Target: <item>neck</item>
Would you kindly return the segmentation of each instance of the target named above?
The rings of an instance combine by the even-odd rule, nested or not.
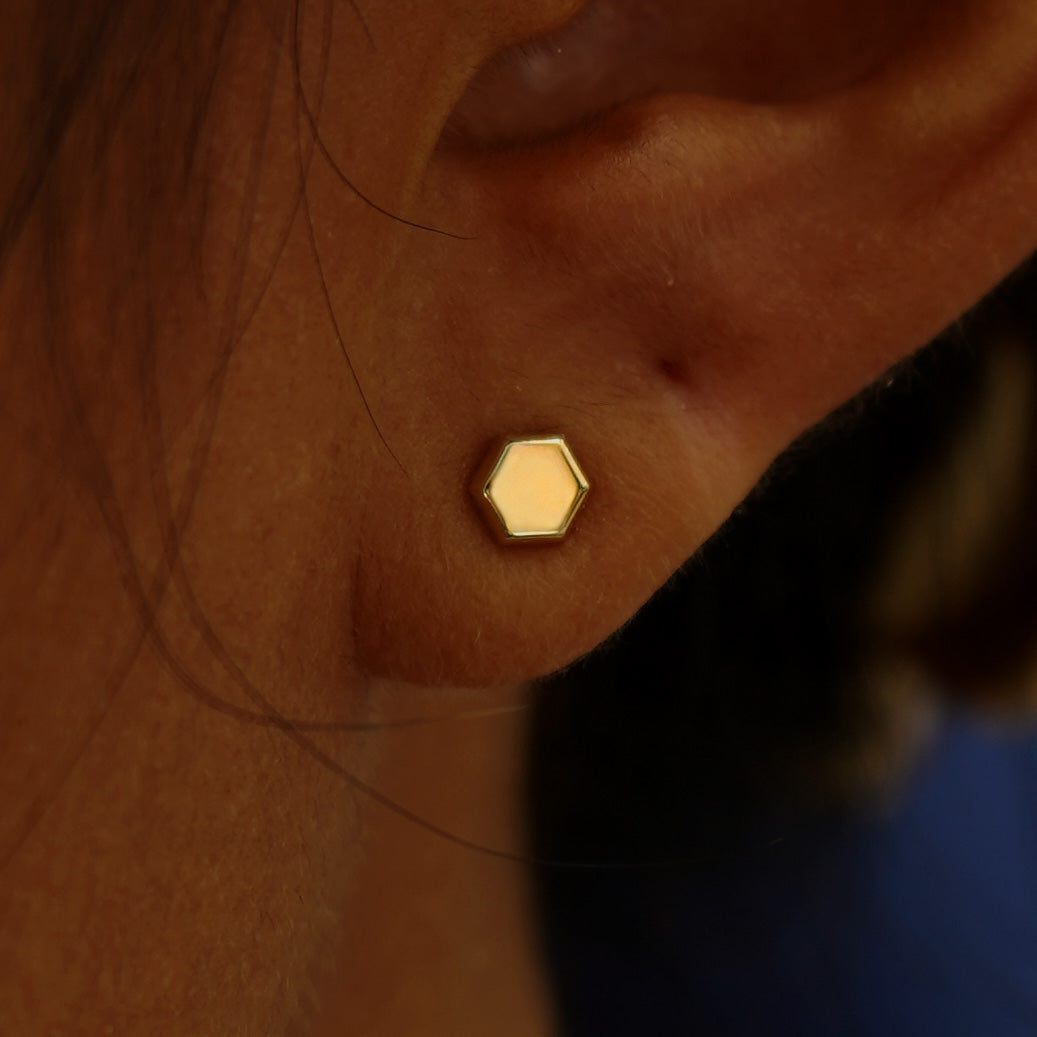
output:
[[[419,715],[444,717],[440,723],[382,729],[371,737],[376,759],[371,771],[376,787],[420,819],[404,815],[362,796],[360,802],[362,841],[350,882],[340,951],[322,978],[326,996],[320,1034],[348,1032],[383,1037],[474,1032],[518,1037],[549,1032],[547,1001],[538,969],[527,869],[517,859],[525,853],[524,824],[521,816],[526,690],[426,692],[395,688],[383,699],[392,709],[374,715],[388,719]]]
[[[185,1032],[343,1032],[392,1035],[474,1032],[526,1035],[549,1032],[537,968],[524,867],[432,833],[422,821],[478,845],[519,855],[524,851],[520,785],[525,717],[516,709],[457,717],[458,712],[523,705],[524,691],[419,692],[410,687],[353,685],[346,729],[296,734],[245,718],[243,710],[258,712],[238,690],[193,680],[202,667],[183,631],[175,657],[188,672],[175,672],[154,639],[126,637],[95,645],[74,634],[61,650],[36,646],[54,660],[33,686],[34,702],[58,701],[61,681],[76,708],[56,716],[40,708],[17,744],[35,749],[34,760],[6,753],[4,777],[15,779],[20,793],[4,799],[18,810],[4,816],[7,859],[0,902],[0,972],[20,994],[17,1005],[0,998],[13,1029],[29,1034],[45,1024],[92,1032],[129,1030],[137,1019],[164,1020]],[[66,600],[71,631],[87,597],[83,583],[100,588],[114,566],[99,567],[53,594]],[[392,723],[413,716],[445,718],[412,728]],[[218,688],[231,710],[204,697]],[[364,733],[354,729],[368,721],[389,725]],[[412,817],[385,806],[382,795],[401,805]],[[288,686],[262,679],[264,689]]]

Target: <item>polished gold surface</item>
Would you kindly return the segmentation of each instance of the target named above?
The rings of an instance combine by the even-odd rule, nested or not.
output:
[[[563,436],[553,435],[510,439],[492,453],[478,474],[472,490],[492,530],[507,543],[558,540],[565,536],[589,489],[589,484]]]

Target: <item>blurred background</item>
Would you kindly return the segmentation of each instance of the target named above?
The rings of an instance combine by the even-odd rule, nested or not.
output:
[[[719,532],[620,634],[588,659],[543,683],[533,720],[528,785],[534,856],[549,863],[536,869],[544,943],[566,1032],[574,1037],[643,1034],[1031,1035],[1037,1031],[1037,365],[1037,260],[1032,260],[969,315],[791,448]]]

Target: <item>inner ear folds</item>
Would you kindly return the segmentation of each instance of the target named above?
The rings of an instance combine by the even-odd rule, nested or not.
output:
[[[686,389],[706,391],[717,406],[740,406],[751,411],[768,443],[776,433],[788,439],[906,353],[925,343],[1026,257],[1037,241],[1037,10],[1030,0],[977,0],[951,5],[888,65],[849,89],[796,104],[754,105],[672,93],[620,106],[580,129],[504,151],[454,139],[443,148],[448,193],[461,192],[474,235],[493,239],[504,253],[493,269],[509,268],[515,291],[536,295],[567,296],[571,312],[630,326],[631,347]]]
[[[867,5],[826,0],[636,0],[593,0],[559,30],[525,45],[510,48],[486,64],[455,111],[452,132],[491,145],[541,138],[579,125],[585,118],[640,97],[665,93],[691,93],[756,103],[790,102],[845,88],[891,59],[919,30],[931,13],[933,1],[872,0]]]

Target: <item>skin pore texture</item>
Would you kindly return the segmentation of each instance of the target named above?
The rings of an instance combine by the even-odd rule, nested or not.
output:
[[[9,160],[0,175],[0,445],[5,481],[0,507],[0,1013],[13,1033],[183,1033],[534,1034],[551,1032],[525,884],[519,785],[526,680],[571,662],[619,627],[718,526],[792,438],[954,320],[1037,247],[1037,14],[1031,0],[641,2],[524,0],[206,5],[85,4],[77,17],[107,25],[90,44],[98,67],[76,80],[57,25],[18,0],[7,15],[0,136]],[[568,540],[546,549],[507,550],[486,533],[466,491],[489,442],[504,433],[565,432],[595,488]],[[67,124],[48,136],[51,81],[81,94]],[[434,826],[494,853],[453,842],[384,804],[386,796]]]

